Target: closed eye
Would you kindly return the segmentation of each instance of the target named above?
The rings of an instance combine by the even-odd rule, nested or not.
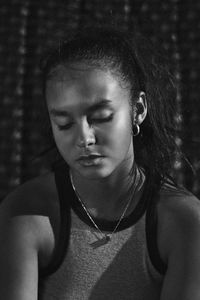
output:
[[[67,130],[71,128],[73,124],[72,122],[67,124],[61,125],[57,124],[57,128],[60,130]]]
[[[107,122],[112,120],[113,118],[113,114],[114,116],[113,112],[111,112],[107,110],[102,110],[98,111],[90,115],[88,119],[89,119],[90,122]]]
[[[100,117],[96,118],[98,117],[93,118],[95,117],[91,118],[90,117],[90,122],[96,122],[100,123],[107,122],[111,121],[113,118],[113,114],[107,117]]]
[[[109,111],[107,111],[103,110],[105,111],[96,112],[92,114],[92,115],[88,117],[88,122],[89,124],[96,123],[102,123],[111,121],[113,119],[114,113]],[[62,124],[63,125],[57,124],[57,128],[60,130],[68,130],[73,126],[74,122],[68,122],[70,123]]]

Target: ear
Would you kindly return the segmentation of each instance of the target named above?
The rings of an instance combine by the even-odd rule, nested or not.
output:
[[[146,96],[144,92],[142,90],[139,94],[138,98],[135,103],[134,106],[134,123],[137,123],[139,125],[143,122],[146,117],[147,113],[147,105]]]

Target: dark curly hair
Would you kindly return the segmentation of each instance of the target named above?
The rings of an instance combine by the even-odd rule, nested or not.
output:
[[[129,83],[131,87],[132,103],[133,104],[140,91],[144,91],[146,95],[148,111],[147,116],[141,126],[140,136],[134,137],[135,162],[142,167],[160,175],[160,178],[164,178],[171,171],[174,160],[174,155],[178,150],[175,142],[176,130],[176,124],[174,115],[176,111],[176,96],[177,90],[174,78],[170,71],[166,57],[146,38],[139,33],[123,31],[111,27],[107,28],[101,27],[93,28],[88,27],[73,34],[67,34],[67,38],[64,39],[43,58],[41,65],[43,80],[43,91],[45,96],[46,83],[48,79],[55,74],[57,68],[71,62],[76,62],[85,61],[89,64],[99,68],[108,69],[119,75],[122,80]]]

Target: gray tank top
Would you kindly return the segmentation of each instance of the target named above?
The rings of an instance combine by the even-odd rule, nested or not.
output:
[[[65,240],[68,234],[67,242],[64,243],[64,250],[62,254],[56,253],[62,257],[51,270],[40,282],[39,293],[39,299],[46,300],[103,300],[107,299],[114,300],[156,300],[160,298],[163,276],[152,263],[149,253],[148,237],[146,233],[146,210],[143,209],[132,224],[127,219],[118,231],[113,234],[110,242],[98,248],[93,249],[90,244],[95,241],[99,233],[91,225],[83,214],[79,213],[74,203],[68,207],[68,216],[66,212],[65,218],[70,218],[70,224],[65,222],[61,225],[68,227],[62,231],[66,233],[61,237],[60,241]],[[62,199],[66,201],[66,196],[70,194],[70,198],[74,198],[73,192],[68,182],[64,187],[62,179],[66,180],[66,174],[62,172],[57,177],[57,186],[59,195],[61,199],[61,210],[63,215]],[[155,247],[151,247],[153,252]]]

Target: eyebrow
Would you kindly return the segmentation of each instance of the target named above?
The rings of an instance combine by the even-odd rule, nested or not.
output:
[[[110,100],[103,99],[99,101],[98,102],[93,104],[86,109],[86,111],[91,113],[92,112],[102,108],[109,107],[111,102],[113,101]],[[54,116],[60,117],[64,116],[63,117],[67,116],[66,117],[70,116],[70,113],[69,112],[65,110],[52,108],[51,110],[50,108],[50,114]]]

